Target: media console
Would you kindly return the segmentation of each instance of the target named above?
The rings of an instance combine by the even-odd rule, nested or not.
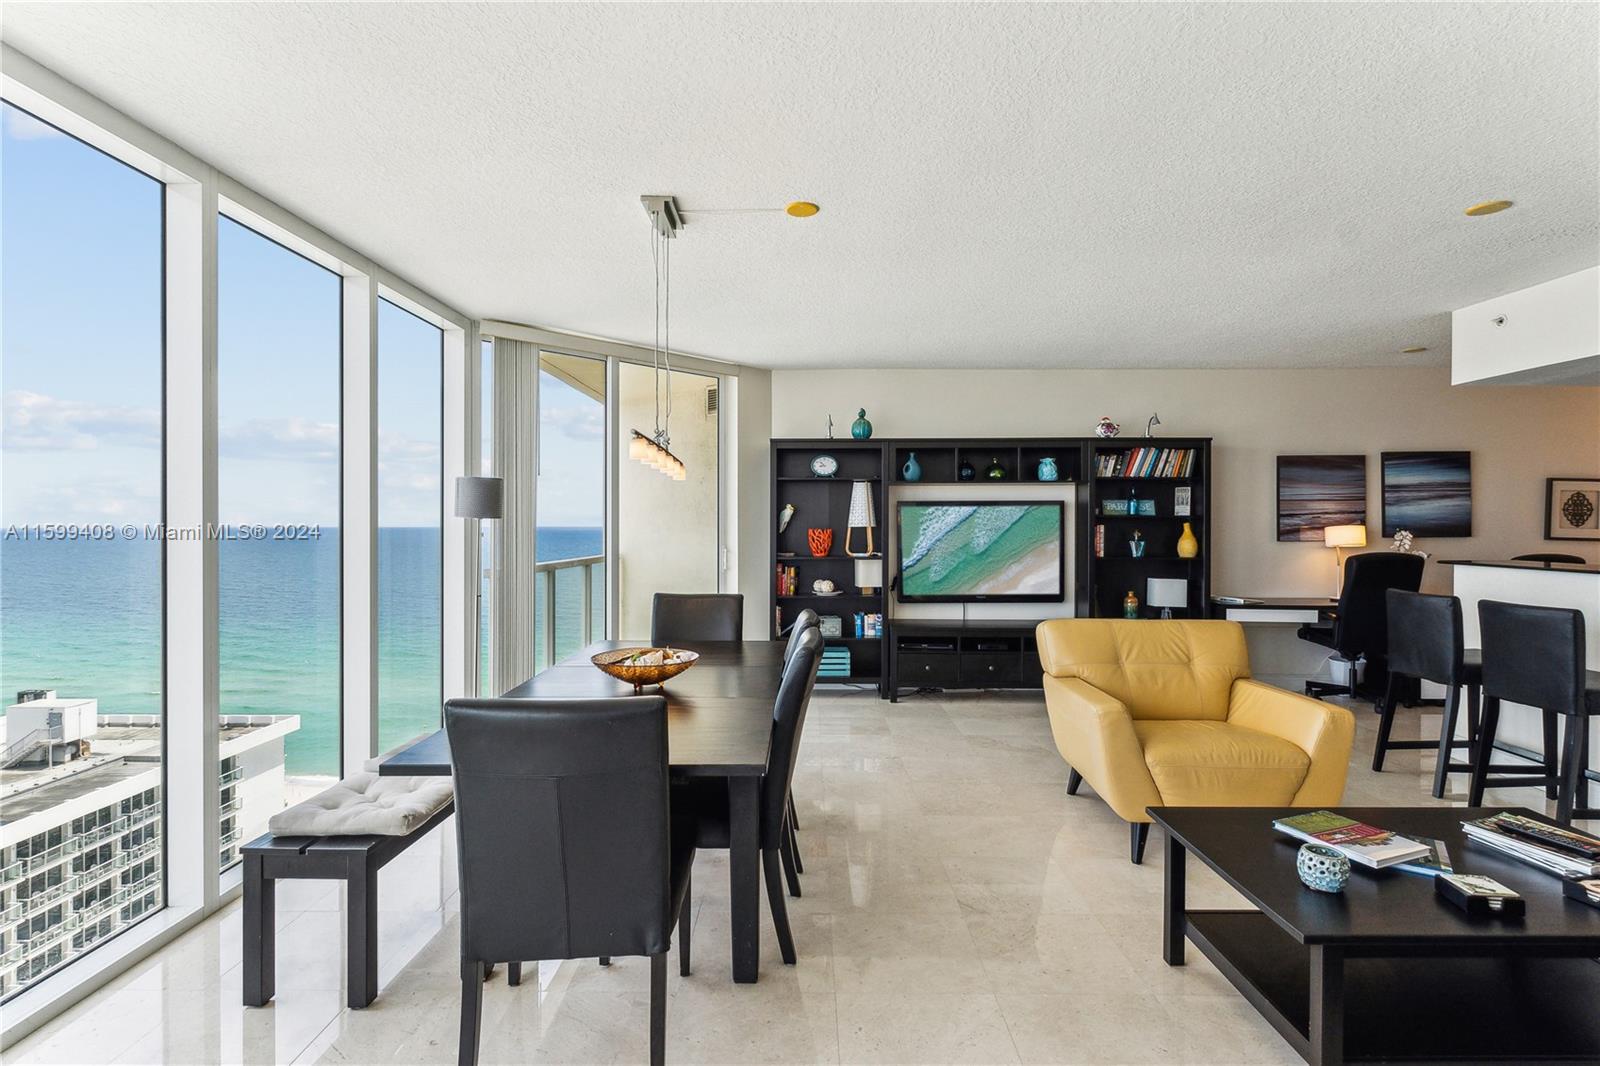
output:
[[[926,621],[895,619],[890,642],[888,694],[896,702],[902,689],[936,688],[945,689],[1041,689],[1043,673],[1038,659],[1034,621]]]

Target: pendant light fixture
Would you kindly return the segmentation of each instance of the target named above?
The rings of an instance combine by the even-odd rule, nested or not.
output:
[[[628,456],[676,481],[686,480],[686,466],[671,450],[670,423],[672,404],[670,354],[670,244],[685,223],[674,197],[645,195],[640,198],[650,220],[651,252],[655,275],[654,341],[652,350],[655,402],[653,432],[648,435],[637,429],[631,430]],[[666,399],[662,401],[662,373],[666,376]]]

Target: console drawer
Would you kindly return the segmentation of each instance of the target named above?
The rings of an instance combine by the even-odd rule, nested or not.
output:
[[[953,654],[901,651],[898,656],[896,673],[898,682],[905,685],[952,686],[958,683],[958,658]]]
[[[964,684],[973,687],[1016,687],[1020,682],[1020,658],[1017,652],[986,653],[982,652],[963,653],[961,660],[961,676]]]

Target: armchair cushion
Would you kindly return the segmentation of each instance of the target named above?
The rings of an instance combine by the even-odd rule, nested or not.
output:
[[[1036,630],[1044,673],[1057,678],[1080,678],[1123,703],[1134,719],[1224,720],[1227,715],[1230,688],[1235,679],[1249,676],[1248,657],[1241,625],[1220,620],[1175,620],[1059,619],[1042,622]]]
[[[1160,793],[1163,806],[1212,805],[1249,806],[1275,806],[1288,804],[1299,790],[1311,761],[1307,753],[1290,741],[1262,732],[1225,722],[1145,720],[1132,723],[1143,748],[1143,758]]]

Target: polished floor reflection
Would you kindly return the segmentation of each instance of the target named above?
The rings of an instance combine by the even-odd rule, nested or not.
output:
[[[668,1055],[670,1062],[1027,1063],[1294,1063],[1300,1060],[1195,950],[1186,968],[1168,969],[1160,959],[1160,840],[1152,840],[1144,867],[1128,864],[1126,829],[1087,787],[1070,799],[1040,700],[975,694],[909,698],[895,706],[867,696],[822,690],[811,705],[797,781],[805,896],[790,903],[800,964],[784,967],[765,919],[761,982],[737,987],[729,975],[726,854],[705,854],[696,862],[695,975],[669,980]],[[408,851],[381,874],[381,986],[378,1001],[362,1012],[344,1009],[340,885],[289,881],[279,885],[277,997],[268,1009],[240,1007],[240,919],[237,904],[6,1053],[11,1063],[453,1063],[458,1005],[453,851],[447,829]],[[647,1059],[648,966],[642,959],[620,959],[606,970],[590,962],[547,964],[515,990],[498,974],[486,990],[483,1062],[638,1062]],[[1348,803],[1428,805],[1432,753],[1394,752],[1382,776],[1369,770],[1376,715],[1362,710],[1347,796]],[[1239,898],[1196,863],[1190,866],[1191,906],[1237,906]],[[1396,722],[1396,736],[1437,735],[1437,713],[1406,712]],[[1545,807],[1533,789],[1491,792],[1491,802]],[[1450,799],[1462,803],[1464,782],[1457,779]]]

